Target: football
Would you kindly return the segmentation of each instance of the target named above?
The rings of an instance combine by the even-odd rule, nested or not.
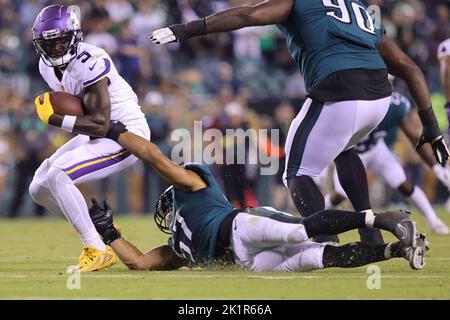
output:
[[[49,92],[50,96],[50,101],[53,108],[55,114],[63,115],[78,116],[83,116],[84,114],[83,104],[81,99],[75,96],[65,92],[60,92],[54,91],[56,92]],[[39,96],[41,103],[43,102],[43,94]]]

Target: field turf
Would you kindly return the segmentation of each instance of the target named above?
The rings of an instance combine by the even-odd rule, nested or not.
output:
[[[304,273],[253,273],[235,268],[210,270],[190,269],[168,272],[129,271],[120,262],[107,270],[82,275],[80,281],[81,289],[67,289],[67,283],[76,283],[66,272],[68,266],[76,263],[81,247],[79,239],[68,223],[57,218],[35,219],[0,220],[0,299],[187,299],[250,299],[254,300],[279,299],[450,299],[450,236],[440,236],[431,234],[418,214],[413,215],[418,222],[419,230],[427,232],[431,248],[427,256],[427,266],[421,271],[412,271],[405,260],[394,260],[378,263],[381,271],[381,288],[369,290],[367,285],[368,279],[367,267],[352,269],[330,269]],[[151,216],[119,216],[115,221],[121,225],[124,236],[143,251],[166,242],[167,238],[157,230]],[[350,232],[340,236],[343,242],[357,240],[357,232]],[[442,212],[441,217],[450,225],[450,214]],[[385,236],[386,240],[394,240],[391,236]]]

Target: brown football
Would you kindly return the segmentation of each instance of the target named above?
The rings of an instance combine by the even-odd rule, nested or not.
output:
[[[78,116],[83,116],[84,114],[83,104],[81,99],[75,96],[65,92],[59,92],[53,91],[55,92],[49,92],[50,96],[50,101],[53,108],[55,114],[63,115]],[[41,103],[43,102],[43,94],[39,96]]]

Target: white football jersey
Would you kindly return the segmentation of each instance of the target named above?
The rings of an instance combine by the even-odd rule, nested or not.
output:
[[[78,49],[78,56],[70,62],[65,70],[61,82],[57,77],[53,67],[47,66],[40,58],[39,67],[40,73],[51,89],[55,91],[63,91],[82,98],[84,94],[84,89],[106,77],[110,82],[108,88],[111,105],[111,120],[120,121],[127,125],[133,125],[146,124],[145,117],[138,104],[138,98],[130,86],[119,74],[110,56],[102,49],[84,42],[80,42]]]
[[[438,48],[438,59],[441,59],[446,56],[450,56],[450,38],[440,44]]]

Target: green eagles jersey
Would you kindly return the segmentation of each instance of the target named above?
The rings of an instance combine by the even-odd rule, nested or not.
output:
[[[378,51],[378,47],[385,29],[381,26],[377,29],[366,7],[361,1],[353,0],[295,0],[291,13],[286,22],[278,26],[287,39],[287,46],[293,58],[298,65],[303,75],[306,87],[308,91],[329,75],[338,71],[353,69],[386,69],[386,66]]]
[[[171,227],[172,236],[169,240],[169,244],[179,256],[183,257],[197,263],[204,264],[211,263],[214,259],[216,241],[220,226],[224,219],[235,210],[231,203],[226,199],[212,173],[207,166],[198,164],[188,164],[184,167],[195,172],[207,183],[207,188],[194,192],[190,192],[174,189],[174,209],[175,215]]]
[[[387,145],[390,146],[395,143],[397,136],[397,131],[401,123],[410,112],[411,110],[411,103],[409,99],[399,93],[395,92],[392,95],[389,109],[383,120],[377,128],[365,139],[355,146],[355,150],[360,153],[366,152],[375,146],[379,138],[384,138]]]

